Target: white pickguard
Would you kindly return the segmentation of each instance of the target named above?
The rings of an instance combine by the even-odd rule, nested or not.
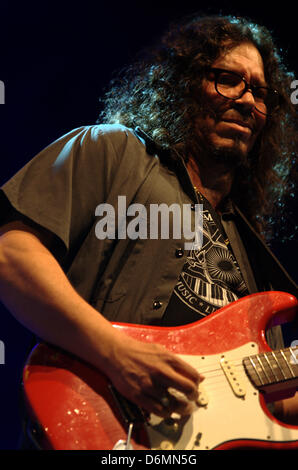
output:
[[[195,405],[194,411],[186,420],[178,419],[169,423],[153,415],[147,430],[151,449],[198,450],[205,450],[212,449],[227,441],[240,440],[259,440],[271,442],[282,441],[298,441],[298,428],[288,428],[271,420],[264,412],[259,401],[259,392],[254,388],[246,374],[242,362],[243,357],[258,353],[258,346],[254,343],[248,343],[236,349],[216,355],[202,356],[178,355],[184,360],[201,372],[206,377],[202,383],[207,399],[207,403],[204,407]],[[220,364],[222,357],[235,364],[235,379],[240,381],[246,391],[243,397],[236,396]]]

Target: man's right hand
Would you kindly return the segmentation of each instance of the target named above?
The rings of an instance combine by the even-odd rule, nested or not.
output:
[[[203,378],[195,369],[160,345],[145,343],[129,338],[115,338],[112,353],[105,372],[120,393],[148,412],[163,417],[168,417],[174,412],[184,416],[192,412],[192,402],[198,398],[198,384]],[[169,393],[168,388],[175,389],[178,393]]]

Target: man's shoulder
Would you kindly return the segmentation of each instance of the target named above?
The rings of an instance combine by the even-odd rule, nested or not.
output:
[[[140,139],[137,136],[134,130],[121,124],[96,124],[92,125],[86,126],[77,130],[82,129],[84,133],[90,135],[91,140],[96,141],[103,138],[109,139],[115,142],[120,142],[120,143],[129,139],[136,142],[141,143]]]
[[[67,144],[67,146],[74,146],[78,145],[90,151],[94,150],[96,151],[101,150],[114,152],[117,154],[125,153],[127,149],[131,153],[134,149],[140,152],[146,152],[147,148],[145,140],[139,136],[137,132],[133,129],[120,124],[95,124],[93,125],[87,125],[75,128],[70,131],[58,139],[57,142],[61,142],[62,145]]]
[[[85,126],[86,129],[90,129],[94,134],[95,135],[119,136],[124,135],[133,134],[133,129],[127,127],[119,123],[111,124],[105,124],[97,123],[99,124],[88,125],[90,126]]]

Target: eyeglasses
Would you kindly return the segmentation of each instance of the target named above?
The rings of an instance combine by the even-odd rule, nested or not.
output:
[[[255,86],[247,82],[246,78],[235,72],[217,68],[210,68],[209,71],[213,72],[215,76],[215,88],[218,94],[228,99],[235,100],[239,99],[249,90],[252,92],[255,103],[255,109],[262,114],[267,115],[271,115],[279,108],[279,93],[274,89],[262,86]]]

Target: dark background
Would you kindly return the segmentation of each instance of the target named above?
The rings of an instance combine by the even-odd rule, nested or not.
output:
[[[297,7],[290,1],[268,3],[236,2],[198,2],[184,0],[180,2],[141,2],[93,1],[72,2],[68,1],[12,2],[1,0],[0,9],[0,78],[5,84],[5,105],[0,105],[1,140],[0,145],[0,185],[37,153],[52,141],[74,128],[84,125],[92,124],[96,121],[99,110],[98,98],[111,79],[114,71],[130,63],[138,51],[155,41],[171,21],[198,11],[214,13],[220,12],[249,16],[252,20],[266,25],[273,33],[279,45],[286,55],[287,62],[298,80],[297,51]],[[5,365],[0,365],[0,449],[17,449],[20,430],[19,396],[18,392],[20,376],[30,342],[31,336],[1,305],[0,339],[5,343]],[[297,240],[284,244],[280,239],[274,247],[275,252],[297,282],[298,274],[296,264]],[[291,207],[296,210],[294,202]]]

